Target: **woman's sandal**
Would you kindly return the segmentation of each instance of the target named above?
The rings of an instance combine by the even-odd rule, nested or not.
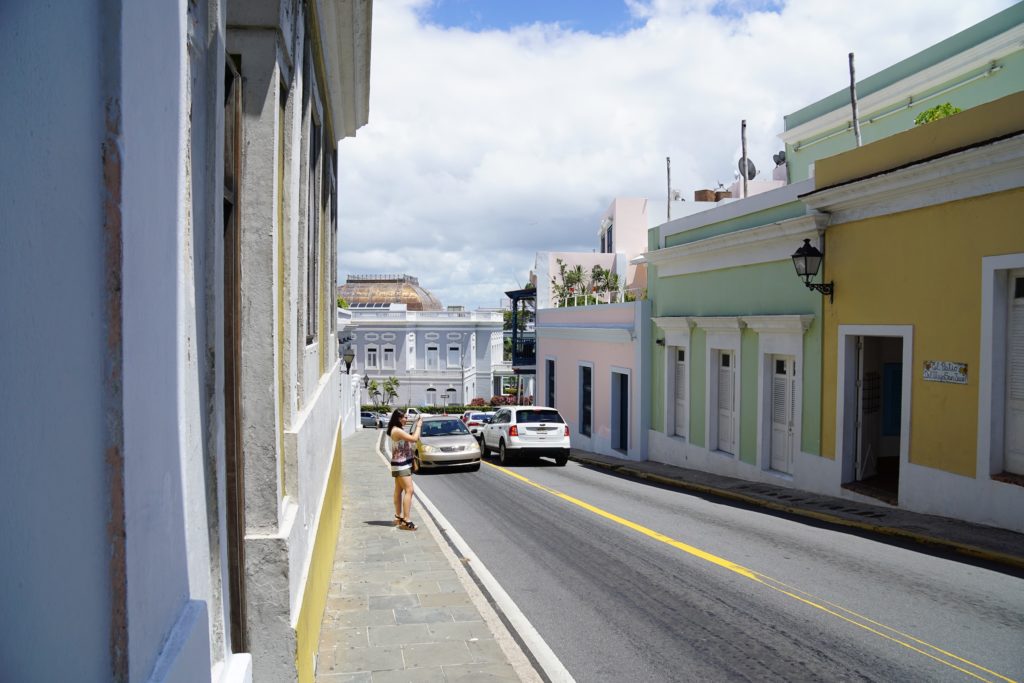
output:
[[[403,520],[399,525],[400,529],[409,531],[413,531],[417,530],[417,526],[410,520]]]
[[[394,525],[395,526],[401,526],[404,520],[401,516],[396,514],[394,517],[395,518]]]

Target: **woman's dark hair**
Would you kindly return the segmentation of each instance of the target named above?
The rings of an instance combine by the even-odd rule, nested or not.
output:
[[[394,427],[401,427],[401,421],[405,414],[405,412],[399,409],[393,411],[386,429],[386,434],[390,437],[391,432]]]

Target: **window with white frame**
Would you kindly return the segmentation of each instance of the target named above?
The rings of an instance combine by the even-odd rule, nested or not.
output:
[[[437,405],[437,393],[436,389],[432,388],[428,388],[426,391],[426,400],[425,404],[428,406],[433,406]]]
[[[810,315],[769,315],[765,316],[744,316],[742,320],[748,328],[758,335],[758,429],[756,437],[757,458],[761,469],[790,474],[800,448],[802,397],[801,382],[804,336],[815,318]]]
[[[715,399],[711,407],[716,410],[714,418],[716,422],[717,440],[716,450],[736,455],[738,423],[737,412],[737,398],[735,388],[737,376],[735,359],[736,355],[733,350],[725,349],[715,349],[712,355],[714,359],[714,374],[712,378]]]
[[[461,349],[460,345],[454,344],[449,344],[447,348],[447,356],[446,363],[449,368],[456,368],[461,366]]]
[[[740,348],[742,333],[746,323],[738,317],[731,316],[691,318],[696,326],[706,331],[706,354],[705,358],[706,376],[706,430],[708,449],[737,456],[739,447],[740,403]]]
[[[439,348],[437,344],[428,344],[425,349],[426,370],[439,370]]]
[[[371,346],[366,347],[365,366],[368,369],[378,369],[378,346]]]
[[[688,405],[688,371],[687,358],[688,350],[684,347],[676,347],[674,361],[674,435],[687,438],[689,422],[688,418],[689,414]]]
[[[392,345],[385,345],[382,349],[382,369],[395,369],[395,347]]]

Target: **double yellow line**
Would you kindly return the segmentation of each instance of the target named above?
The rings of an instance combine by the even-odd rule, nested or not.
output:
[[[1019,682],[917,638],[838,605],[821,599],[761,573],[672,538],[636,523],[601,509],[569,495],[538,483],[506,468],[489,463],[485,464],[522,482],[604,518],[633,530],[684,552],[735,573],[878,636],[961,672],[973,678],[991,683],[1002,681],[1009,683]]]

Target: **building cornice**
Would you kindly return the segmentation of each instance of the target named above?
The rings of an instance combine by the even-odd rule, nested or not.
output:
[[[909,97],[937,88],[955,78],[1020,50],[1024,37],[1024,25],[1019,25],[1007,31],[943,61],[858,100],[858,108],[861,113],[861,122],[867,121],[891,107],[906,103]],[[779,138],[787,145],[794,145],[800,142],[811,140],[824,133],[848,124],[851,120],[850,106],[843,106],[779,134]]]
[[[760,334],[768,333],[785,334],[802,334],[807,331],[814,319],[813,315],[793,315],[786,315],[742,316],[741,320],[750,329]]]
[[[1017,188],[1024,187],[1024,133],[920,162],[901,168],[815,191],[801,198],[807,205],[831,216],[829,225],[833,225],[911,210]]]
[[[647,252],[645,257],[649,263],[657,267],[659,277],[688,274],[789,259],[803,238],[816,239],[825,228],[827,216],[817,215],[806,215],[800,217],[724,234],[685,244]]]
[[[669,316],[665,317],[656,317],[651,319],[657,327],[663,330],[665,334],[664,339],[666,345],[673,346],[688,346],[692,329],[695,324],[694,319],[686,316]]]
[[[742,317],[736,316],[716,316],[714,317],[692,317],[691,319],[697,327],[710,334],[738,334],[746,325]]]

